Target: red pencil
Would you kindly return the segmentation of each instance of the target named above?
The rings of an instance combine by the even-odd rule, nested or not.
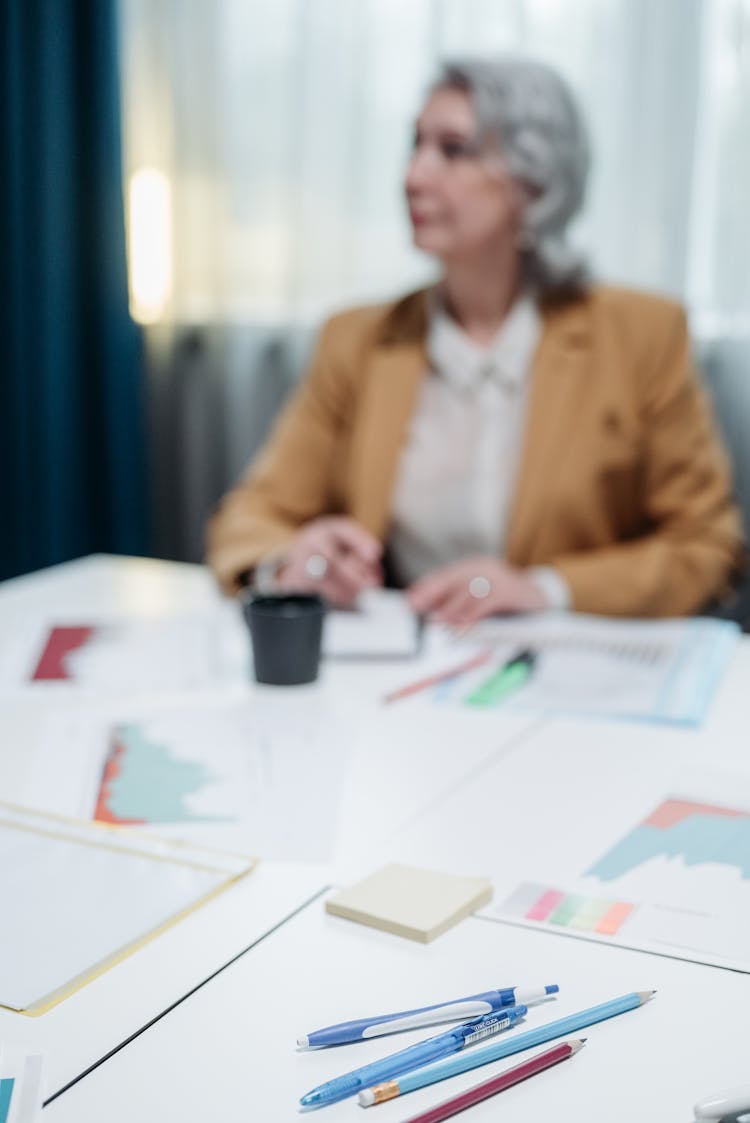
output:
[[[407,1120],[403,1123],[438,1123],[491,1096],[550,1067],[571,1056],[582,1048],[586,1038],[564,1042],[522,1063],[507,1070],[498,1076],[477,1086],[458,1096]]]
[[[452,667],[436,673],[386,694],[383,698],[383,702],[392,702],[408,696],[473,669],[487,662],[492,655],[492,651],[484,651],[468,660]]]

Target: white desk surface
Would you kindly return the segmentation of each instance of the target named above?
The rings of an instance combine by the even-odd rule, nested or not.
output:
[[[330,664],[308,696],[340,707],[356,723],[338,798],[339,820],[329,864],[264,861],[246,883],[229,891],[41,1018],[31,1019],[0,1010],[0,1038],[46,1052],[50,1096],[134,1034],[138,1035],[47,1106],[45,1117],[87,1123],[102,1120],[285,1120],[296,1116],[298,1096],[320,1081],[391,1050],[394,1038],[350,1049],[300,1055],[293,1046],[297,1034],[333,1021],[510,984],[559,982],[560,1000],[529,1017],[530,1026],[631,990],[659,988],[654,1003],[587,1031],[588,1048],[567,1063],[502,1095],[502,1105],[514,1120],[648,1120],[683,1123],[697,1097],[748,1078],[746,1012],[750,998],[750,976],[473,918],[426,947],[326,916],[316,893],[393,859],[502,879],[514,876],[517,839],[527,836],[536,785],[558,785],[563,807],[566,786],[580,782],[577,759],[588,754],[587,787],[613,789],[623,768],[666,777],[707,761],[748,775],[743,717],[750,669],[750,644],[743,642],[705,726],[697,731],[567,720],[546,721],[503,713],[466,714],[415,700],[383,711],[377,702],[384,689],[414,677],[414,665]],[[108,611],[223,612],[208,575],[198,567],[143,560],[94,557],[0,586],[0,634],[33,616]],[[61,694],[7,692],[0,708],[0,798],[33,803],[33,775],[27,761],[44,708],[61,704]],[[372,1110],[385,1121],[404,1119],[495,1073],[509,1060]],[[235,676],[226,686],[212,686],[206,696],[262,702],[259,689]],[[331,1119],[353,1118],[361,1109],[350,1101],[325,1109]],[[249,945],[250,950],[183,1001],[191,989]],[[471,1110],[477,1121],[501,1109],[500,1099]],[[591,746],[596,746],[600,773],[590,774]],[[139,1035],[137,1031],[175,1002],[174,1008]]]
[[[251,875],[181,921],[123,961],[44,1014],[33,1018],[0,1008],[0,1040],[46,1055],[46,1095],[53,1095],[140,1030],[240,952],[260,940],[325,885],[326,871],[316,866],[261,863]]]
[[[659,989],[656,997],[643,1007],[581,1031],[588,1044],[580,1054],[556,1068],[473,1109],[466,1120],[512,1119],[514,1123],[537,1123],[541,1120],[676,1123],[690,1121],[692,1104],[709,1090],[732,1084],[747,1065],[747,1036],[740,1031],[750,999],[750,978],[717,969],[693,967],[671,960],[471,918],[426,947],[324,914],[322,901],[316,901],[115,1057],[54,1102],[48,1110],[53,1123],[72,1123],[106,1117],[109,1123],[129,1123],[133,1120],[190,1119],[242,1123],[250,1119],[273,1123],[299,1118],[295,1104],[301,1094],[330,1078],[421,1038],[423,1031],[331,1050],[297,1051],[297,1035],[349,1016],[400,1008],[406,996],[416,1004],[478,992],[487,984],[559,982],[559,998],[528,1014],[529,1028],[634,989]],[[357,1119],[397,1123],[519,1062],[522,1054],[368,1110],[366,1116],[353,1099],[327,1107],[319,1117],[337,1123]]]

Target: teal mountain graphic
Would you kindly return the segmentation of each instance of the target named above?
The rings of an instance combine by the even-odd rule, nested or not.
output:
[[[586,873],[603,881],[614,880],[659,855],[666,858],[681,857],[686,866],[716,863],[738,868],[743,878],[750,880],[750,817],[730,817],[720,814],[693,814],[666,828],[640,825],[599,859]]]
[[[97,803],[95,818],[101,821],[120,823],[169,823],[189,821],[227,821],[230,817],[218,815],[195,815],[186,803],[186,797],[205,788],[215,781],[215,777],[201,762],[180,760],[165,746],[147,739],[138,724],[117,726],[113,732],[112,747],[105,768]]]

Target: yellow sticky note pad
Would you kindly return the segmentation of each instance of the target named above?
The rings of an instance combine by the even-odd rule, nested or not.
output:
[[[492,899],[492,885],[487,878],[467,877],[395,864],[390,864],[351,887],[329,898],[325,906],[328,913],[365,924],[424,943],[429,942]]]

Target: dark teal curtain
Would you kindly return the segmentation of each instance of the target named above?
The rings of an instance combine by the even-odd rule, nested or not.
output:
[[[0,364],[0,577],[7,577],[93,552],[148,553],[144,452],[145,444],[140,335],[128,315],[121,163],[116,0],[0,0],[0,317],[2,354]]]

